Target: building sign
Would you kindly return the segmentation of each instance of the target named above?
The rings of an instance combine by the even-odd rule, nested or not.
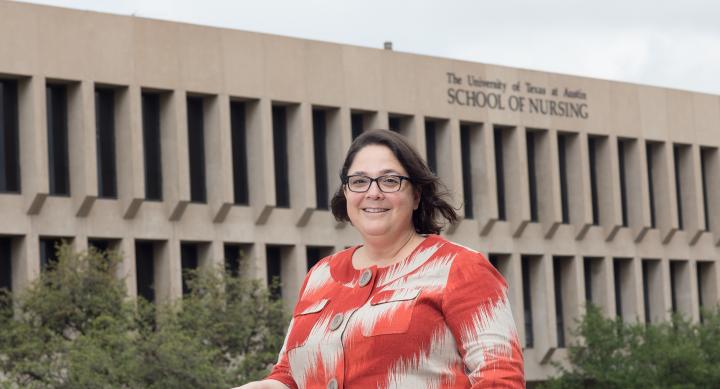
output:
[[[571,118],[588,119],[589,116],[586,93],[580,89],[573,89],[565,87],[549,87],[525,81],[516,81],[509,83],[499,79],[488,80],[481,77],[469,74],[464,77],[448,71],[446,75],[449,86],[447,90],[447,102],[452,105],[535,114],[549,116]]]

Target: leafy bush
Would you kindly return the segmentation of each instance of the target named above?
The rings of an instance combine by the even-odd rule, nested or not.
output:
[[[542,387],[555,389],[578,388],[681,388],[686,389],[720,387],[720,314],[705,312],[703,323],[692,323],[679,315],[674,315],[671,321],[657,324],[628,324],[617,318],[605,318],[597,307],[589,306],[585,317],[579,322],[578,331],[582,341],[569,347],[569,368],[557,363],[560,375],[545,383]]]
[[[287,323],[281,302],[271,300],[267,290],[260,282],[244,280],[215,269],[193,272],[190,281],[191,293],[175,303],[157,306],[142,299],[131,301],[127,297],[124,281],[114,275],[121,258],[118,254],[97,252],[73,253],[68,246],[59,247],[59,260],[45,271],[38,279],[11,302],[8,295],[0,294],[0,349],[0,386],[29,388],[225,388],[264,376],[276,358],[282,343]]]

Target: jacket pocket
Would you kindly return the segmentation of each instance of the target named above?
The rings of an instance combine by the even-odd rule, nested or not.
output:
[[[371,317],[377,318],[374,324],[369,326],[363,326],[363,335],[367,337],[382,335],[397,334],[401,334],[407,332],[411,321],[414,308],[421,291],[420,289],[399,289],[399,290],[380,291],[371,298],[369,306],[366,307],[370,312]]]
[[[326,316],[324,313],[330,301],[329,299],[322,299],[315,302],[299,302],[297,308],[296,312],[293,316],[292,328],[288,334],[287,350],[303,346],[307,341],[308,337],[314,326]]]

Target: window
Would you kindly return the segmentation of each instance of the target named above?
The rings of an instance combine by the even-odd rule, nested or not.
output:
[[[364,131],[365,127],[365,114],[358,112],[351,112],[351,132],[353,141]]]
[[[282,208],[290,208],[289,170],[288,159],[287,108],[283,106],[272,106],[273,138],[274,163],[275,175],[276,206]]]
[[[428,166],[433,173],[437,175],[438,170],[437,159],[437,122],[433,120],[425,120],[425,132],[426,148],[427,162]]]
[[[525,348],[534,348],[534,340],[532,298],[531,266],[536,264],[530,262],[537,262],[537,259],[529,256],[521,256],[521,263],[522,283],[523,295],[524,320],[525,340]]]
[[[396,132],[403,135],[407,136],[409,130],[411,126],[412,116],[408,115],[400,114],[396,114],[390,113],[388,117],[388,122],[389,130]]]
[[[709,174],[709,170],[708,167],[717,156],[717,148],[700,147],[701,156],[700,160],[701,166],[702,194],[703,200],[704,218],[706,231],[710,231],[711,227],[711,221],[710,214],[714,210],[710,208],[709,199],[708,184],[710,180],[715,178]]]
[[[473,170],[472,157],[473,126],[468,124],[461,124],[460,128],[461,158],[463,186],[464,209],[465,219],[472,219],[474,216],[473,188],[472,175]]]
[[[689,265],[687,260],[670,260],[670,267],[671,299],[673,313],[680,313],[687,317],[691,317],[693,313],[691,310],[692,304],[690,296],[689,273]]]
[[[196,96],[187,96],[187,103],[188,139],[189,154],[190,192],[192,202],[203,203],[207,203],[205,160],[204,137],[204,98]]]
[[[656,208],[655,201],[654,172],[654,156],[660,151],[656,149],[659,146],[651,142],[646,142],[646,150],[647,170],[648,184],[649,200],[651,223],[651,228],[656,228]]]
[[[155,93],[142,93],[142,114],[143,136],[144,166],[145,196],[146,200],[157,201],[162,201],[163,197],[162,174],[161,127],[161,122],[160,95]]]
[[[624,227],[628,227],[628,198],[627,187],[626,158],[626,154],[628,147],[628,140],[618,139],[618,148],[620,187],[621,212],[622,214],[622,224]]]
[[[599,225],[599,204],[598,181],[598,164],[600,141],[601,141],[598,137],[590,136],[588,139],[589,165],[590,171],[591,199],[592,205],[592,221],[593,225]]]
[[[564,348],[566,344],[566,325],[569,324],[568,317],[568,311],[571,307],[569,305],[568,297],[564,295],[566,292],[565,284],[567,283],[569,275],[572,257],[553,257],[553,278],[555,302],[556,331],[557,337],[558,347]]]
[[[0,311],[1,311],[12,306],[12,264],[13,260],[12,255],[12,237],[0,237]]]
[[[329,209],[329,200],[327,158],[327,118],[326,111],[321,109],[313,109],[313,134],[315,173],[316,197],[316,203],[317,209],[325,210]]]
[[[46,90],[46,96],[48,157],[49,191],[50,195],[66,196],[70,195],[68,140],[68,120],[67,89],[65,85],[47,85]]]
[[[601,291],[604,284],[601,278],[603,258],[593,257],[584,257],[583,262],[585,297],[586,303],[590,304],[599,305],[603,302]]]
[[[17,81],[13,80],[0,80],[0,193],[20,193],[20,177],[18,123],[18,104]]]
[[[685,191],[690,189],[685,187],[684,187],[682,182],[684,174],[685,166],[690,153],[690,147],[686,145],[674,144],[673,147],[675,178],[675,185],[677,205],[678,221],[678,227],[680,230],[684,229],[684,214],[683,205],[685,197],[687,197]]]
[[[560,189],[561,201],[562,223],[566,224],[570,223],[569,201],[568,180],[568,168],[567,159],[569,143],[569,135],[563,134],[558,134],[558,157],[559,167]]]
[[[252,249],[252,244],[241,244],[225,243],[224,248],[225,266],[226,272],[229,272],[231,276],[237,277],[241,275],[243,268],[243,263],[245,263],[247,257]]]
[[[43,271],[52,266],[58,261],[59,248],[65,243],[70,241],[62,238],[40,238],[39,241],[40,266],[40,270]]]
[[[718,287],[716,279],[716,263],[713,261],[696,261],[696,274],[698,294],[698,303],[700,310],[700,319],[702,323],[704,321],[704,317],[703,313],[704,309],[711,309],[715,307],[715,302],[717,301],[718,291]]]
[[[120,239],[112,239],[92,238],[88,238],[88,246],[100,252],[105,253],[109,251],[115,250],[119,247],[120,243]]]
[[[660,261],[651,259],[642,259],[643,298],[645,319],[646,323],[654,322],[662,319],[663,311],[660,299],[662,295],[661,277],[660,270]]]
[[[636,311],[636,306],[634,299],[633,289],[635,288],[635,284],[633,280],[632,258],[613,258],[614,287],[616,308],[616,316],[630,321],[636,315],[640,313]]]
[[[231,122],[233,174],[234,202],[237,205],[249,205],[248,165],[247,154],[246,106],[246,103],[239,101],[230,101]]]
[[[107,88],[96,88],[95,93],[96,129],[98,189],[98,196],[101,198],[117,198],[117,181],[115,149],[116,142],[115,137],[115,90]]]
[[[495,159],[496,181],[496,186],[498,206],[498,220],[506,220],[505,193],[504,161],[503,156],[503,148],[504,144],[503,137],[503,130],[498,127],[494,127],[494,143]]]
[[[182,281],[182,291],[183,295],[188,295],[191,291],[190,287],[188,282],[190,278],[190,272],[198,269],[199,259],[199,245],[195,243],[186,243],[184,241],[181,245],[181,259]]]
[[[526,131],[526,138],[527,161],[528,167],[529,189],[530,213],[530,220],[533,222],[539,222],[537,180],[536,157],[536,153],[538,145],[537,139],[539,134],[534,131]]]
[[[4,288],[7,291],[12,291],[12,238],[8,237],[0,237],[0,294]]]
[[[266,263],[268,288],[272,299],[277,300],[282,299],[282,272],[283,252],[284,246],[278,246],[268,245],[266,248]]]
[[[332,254],[334,249],[333,247],[323,246],[307,246],[306,250],[307,262],[307,267],[308,271],[314,266],[322,259]]]
[[[137,295],[150,302],[155,302],[155,255],[156,243],[151,241],[141,241],[139,240],[135,242],[135,255],[136,275]]]

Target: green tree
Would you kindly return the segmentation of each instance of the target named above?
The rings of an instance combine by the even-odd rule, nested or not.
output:
[[[31,388],[224,388],[265,375],[277,356],[287,324],[281,302],[271,301],[267,290],[259,282],[243,280],[215,269],[193,272],[190,283],[192,292],[182,300],[166,305],[154,305],[143,300],[131,301],[127,298],[124,282],[114,275],[121,258],[117,253],[103,253],[93,250],[83,253],[73,253],[68,245],[59,248],[59,260],[42,273],[38,279],[12,302],[8,302],[9,296],[0,294],[0,332],[0,386]]]
[[[577,332],[581,341],[568,348],[569,366],[557,364],[560,375],[546,382],[542,387],[555,389],[576,388],[699,388],[720,387],[720,315],[705,313],[703,324],[692,323],[679,315],[674,315],[671,321],[649,325],[624,323],[620,318],[605,318],[597,307],[590,306],[579,324]]]

